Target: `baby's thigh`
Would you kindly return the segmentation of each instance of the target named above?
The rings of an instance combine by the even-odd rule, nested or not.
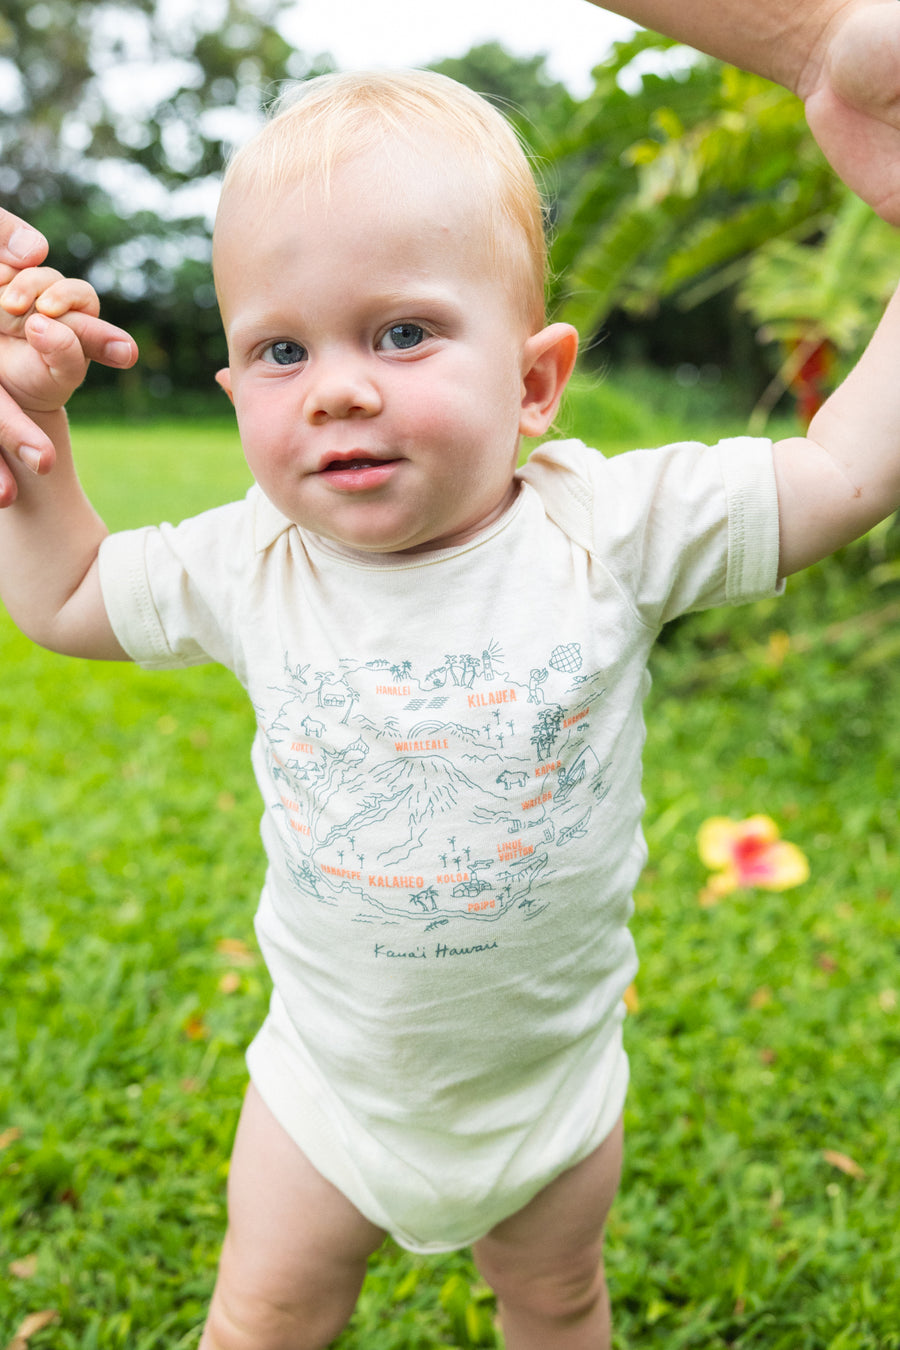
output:
[[[368,1256],[381,1244],[386,1234],[362,1216],[352,1203],[317,1171],[273,1116],[251,1083],[246,1096],[235,1141],[228,1183],[228,1228],[202,1350],[304,1350],[329,1344],[351,1316],[365,1274]]]
[[[605,1223],[619,1186],[623,1149],[623,1126],[621,1118],[604,1142],[587,1157],[555,1179],[521,1210],[499,1224],[472,1248],[479,1269],[501,1298],[539,1289],[543,1283],[591,1281],[600,1267]]]

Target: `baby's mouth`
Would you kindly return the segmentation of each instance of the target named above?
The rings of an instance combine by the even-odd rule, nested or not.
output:
[[[330,460],[324,464],[320,472],[336,489],[375,489],[386,483],[392,476],[400,460],[394,459],[382,459],[360,455]]]
[[[331,461],[324,466],[323,473],[363,470],[393,461],[385,461],[372,458],[359,457],[352,459]]]

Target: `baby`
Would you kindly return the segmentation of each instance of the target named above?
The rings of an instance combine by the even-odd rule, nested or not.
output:
[[[663,624],[688,610],[775,594],[781,579],[865,531],[900,503],[899,301],[893,303],[859,366],[813,421],[809,438],[685,443],[608,460],[574,440],[547,444],[517,471],[520,439],[548,432],[578,354],[575,330],[543,319],[545,256],[541,201],[527,162],[506,122],[486,102],[440,75],[330,75],[301,86],[229,167],[216,226],[213,260],[230,361],[219,380],[233,402],[254,485],[245,499],[180,524],[107,536],[74,477],[62,406],[86,369],[78,316],[97,314],[92,289],[41,267],[17,273],[1,295],[0,383],[55,445],[54,472],[31,475],[9,455],[19,499],[0,515],[0,589],[14,619],[36,640],[60,652],[166,668],[216,660],[236,672],[257,713],[252,759],[264,803],[262,834],[269,867],[255,925],[274,986],[270,1013],[248,1052],[250,1080],[229,1176],[229,1226],[202,1350],[311,1350],[328,1345],[351,1315],[369,1256],[388,1232],[411,1251],[432,1252],[468,1245],[498,1297],[507,1350],[593,1350],[610,1345],[609,1311],[601,1258],[604,1223],[618,1184],[628,1067],[622,1039],[623,993],[635,974],[631,894],[643,864],[641,758],[647,656]]]

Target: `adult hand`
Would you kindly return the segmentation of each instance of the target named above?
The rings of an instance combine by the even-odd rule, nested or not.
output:
[[[865,4],[843,7],[824,29],[822,39],[803,72],[797,91],[804,100],[808,123],[829,162],[846,183],[888,221],[900,226],[900,7],[895,0],[870,0]]]

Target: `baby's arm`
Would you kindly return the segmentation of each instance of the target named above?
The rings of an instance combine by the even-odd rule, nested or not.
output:
[[[590,0],[597,5],[622,14],[640,24],[672,36],[710,54],[781,83],[804,99],[808,122],[827,158],[847,184],[886,218],[900,225],[900,8],[895,0],[722,0]]]
[[[64,404],[85,376],[89,360],[80,334],[86,331],[127,348],[128,359],[119,364],[132,365],[138,354],[130,335],[99,321],[97,296],[85,282],[67,280],[46,267],[17,271],[0,294],[0,383],[6,399],[0,422],[0,444],[14,447],[14,453],[3,452],[3,466],[14,491],[6,497],[13,503],[0,513],[0,595],[17,625],[38,643],[64,653],[101,658],[121,658],[125,656],[110,627],[99,585],[96,556],[107,531],[82,492],[73,464]],[[39,430],[39,444],[23,445],[17,434],[22,425]]]
[[[806,438],[792,438],[775,444],[775,462],[781,525],[781,576],[787,575],[815,562],[861,534],[900,507],[900,382],[896,376],[900,365],[900,293],[898,289],[857,366],[814,417]]]

